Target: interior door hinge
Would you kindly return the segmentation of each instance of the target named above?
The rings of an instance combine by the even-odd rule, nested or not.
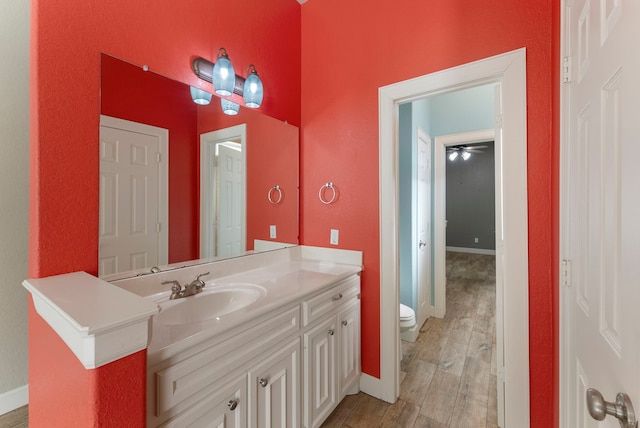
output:
[[[572,286],[571,275],[571,261],[566,259],[562,260],[561,269],[561,285],[566,287],[570,287]]]
[[[571,57],[564,57],[563,60],[562,69],[563,83],[570,83],[571,81],[572,68],[571,63],[572,65]]]

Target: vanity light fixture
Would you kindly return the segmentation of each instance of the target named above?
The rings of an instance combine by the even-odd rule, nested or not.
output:
[[[207,105],[211,102],[212,94],[201,89],[191,86],[190,91],[192,99],[196,104],[203,105]]]
[[[263,97],[263,86],[256,69],[254,65],[250,64],[247,70],[247,76],[244,83],[243,92],[244,102],[247,107],[256,108],[260,107]]]
[[[225,98],[221,98],[221,106],[224,113],[228,115],[237,115],[239,111],[240,105],[230,100]]]
[[[216,94],[224,96],[229,96],[233,94],[235,83],[235,72],[232,64],[227,54],[226,49],[223,47],[217,51],[215,66],[214,64],[212,75],[212,81]]]
[[[225,49],[221,48],[218,53],[217,63],[215,63],[200,57],[196,57],[192,63],[192,69],[195,75],[204,80],[213,84],[216,94],[227,96],[234,94],[238,95],[242,97],[246,106],[252,108],[259,108],[263,100],[264,91],[262,83],[253,64],[249,65],[246,79],[241,76],[234,74],[228,76],[234,76],[233,79],[229,78],[228,80],[233,82],[229,89],[229,93],[225,95],[220,92],[221,84],[217,83],[217,72],[220,63],[226,60],[230,64],[225,50],[222,54],[219,52]]]

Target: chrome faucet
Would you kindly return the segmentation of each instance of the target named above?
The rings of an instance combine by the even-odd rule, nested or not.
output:
[[[191,296],[200,293],[205,286],[205,282],[200,278],[210,274],[207,272],[196,276],[194,280],[183,288],[178,281],[174,280],[166,281],[162,282],[163,285],[168,284],[173,284],[171,288],[172,292],[170,296],[170,300]]]

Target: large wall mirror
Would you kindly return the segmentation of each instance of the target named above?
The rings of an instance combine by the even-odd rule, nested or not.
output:
[[[147,272],[153,267],[239,256],[254,250],[254,242],[298,244],[298,190],[299,132],[297,128],[243,106],[237,115],[229,116],[222,112],[219,99],[214,96],[209,106],[196,105],[192,100],[189,86],[172,80],[103,53],[101,61],[100,195],[99,277],[111,278]]]

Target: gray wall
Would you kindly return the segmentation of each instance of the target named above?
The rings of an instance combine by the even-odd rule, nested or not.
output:
[[[446,246],[454,247],[495,250],[495,201],[494,146],[492,142],[482,144],[489,146],[483,153],[473,153],[469,159],[465,161],[459,157],[453,162],[447,159],[446,164],[446,215],[447,219],[446,238]],[[478,243],[474,242],[477,237]]]
[[[0,395],[27,384],[27,292],[20,284],[27,276],[28,244],[29,157],[29,24],[30,2],[25,0],[4,0],[0,14],[0,51],[2,55],[0,62],[0,171],[0,363]]]

